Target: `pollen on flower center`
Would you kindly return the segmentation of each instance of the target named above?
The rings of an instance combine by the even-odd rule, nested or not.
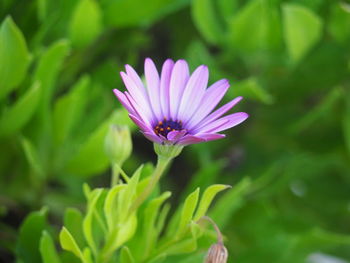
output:
[[[182,126],[182,121],[179,121],[167,120],[165,117],[163,121],[159,121],[155,127],[154,126],[154,130],[157,135],[161,135],[165,137],[166,138],[169,132],[174,131],[179,131],[183,129]]]

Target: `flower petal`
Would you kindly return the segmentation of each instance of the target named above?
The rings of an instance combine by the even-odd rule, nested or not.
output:
[[[183,138],[178,141],[178,144],[181,145],[185,146],[190,144],[194,144],[198,143],[203,142],[206,140],[197,136],[191,135],[185,135]]]
[[[133,121],[142,131],[147,132],[153,132],[152,127],[149,126],[141,120],[136,116],[131,114],[129,114],[129,116]]]
[[[129,102],[127,98],[124,94],[125,93],[123,93],[117,89],[114,89],[113,91],[116,96],[120,102],[127,110],[130,114],[134,114],[134,115],[136,114],[133,108],[132,109],[132,105]]]
[[[210,141],[224,138],[225,137],[227,136],[225,134],[211,133],[204,133],[202,134],[196,134],[196,136],[205,140],[206,141]]]
[[[153,62],[150,58],[146,58],[144,67],[145,71],[145,75],[150,103],[157,120],[163,119],[164,116],[162,116],[160,101],[160,81],[158,72]]]
[[[175,142],[177,141],[187,133],[187,131],[186,130],[182,130],[180,131],[172,131],[168,133],[167,138],[169,141],[173,141]]]
[[[189,71],[187,63],[185,60],[178,60],[175,64],[171,75],[169,91],[170,116],[174,122],[176,119],[178,110],[183,92],[189,77]]]
[[[209,73],[207,66],[201,65],[194,72],[189,79],[185,88],[181,101],[176,119],[185,122],[190,119],[190,118],[197,108],[203,97],[208,83]]]
[[[130,104],[134,110],[136,114],[134,115],[138,117],[141,121],[149,126],[152,126],[152,123],[154,123],[153,119],[148,117],[145,113],[145,110],[141,107],[140,106],[128,92],[126,92],[124,93]]]
[[[241,123],[249,117],[248,113],[242,112],[238,112],[224,117],[214,121],[201,129],[198,133],[216,133],[233,127]]]
[[[170,83],[171,75],[174,65],[174,63],[171,59],[167,59],[164,63],[162,67],[161,77],[160,82],[160,103],[163,115],[161,119],[165,118],[170,119],[170,115],[169,94]]]
[[[158,144],[162,143],[162,141],[156,134],[148,132],[142,132],[146,138],[156,143],[160,143]]]
[[[140,91],[144,94],[145,94],[145,88],[143,83],[141,79],[134,69],[129,65],[125,65],[126,72],[127,74],[132,80]]]
[[[203,128],[208,124],[218,119],[219,118],[233,107],[240,101],[242,100],[242,98],[241,96],[234,99],[228,103],[218,109],[212,113],[194,127],[193,132],[196,133]]]
[[[142,111],[146,116],[148,120],[150,120],[154,121],[155,118],[153,114],[152,109],[148,100],[147,94],[142,92],[128,75],[123,72],[120,72],[121,76],[126,87],[131,96],[138,106],[141,107]]]

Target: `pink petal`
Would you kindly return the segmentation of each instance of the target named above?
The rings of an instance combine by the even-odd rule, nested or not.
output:
[[[206,89],[208,82],[209,74],[207,66],[202,65],[197,68],[191,76],[185,88],[181,101],[177,117],[176,119],[183,120],[181,121],[186,122],[190,118],[197,108],[202,99]]]
[[[182,60],[178,60],[175,64],[172,73],[170,82],[169,93],[170,115],[170,117],[174,120],[176,120],[178,110],[183,92],[189,77],[189,70],[186,61]]]
[[[196,132],[206,126],[207,124],[216,120],[219,118],[233,107],[240,101],[242,100],[242,98],[241,96],[234,99],[228,103],[218,109],[212,113],[199,123],[196,125],[193,131],[194,132]]]
[[[160,143],[158,144],[162,143],[162,141],[156,134],[148,132],[143,132],[144,136],[148,139],[156,143]]]
[[[154,123],[154,119],[153,118],[149,118],[145,113],[145,110],[141,107],[140,106],[128,92],[126,92],[124,93],[129,102],[136,114],[135,113],[135,117],[137,115],[141,121],[149,126],[152,126],[152,123]]]
[[[116,96],[120,102],[127,110],[130,114],[136,114],[132,107],[132,106],[129,102],[125,95],[120,91],[118,89],[114,89],[113,91]]]
[[[196,136],[205,140],[206,141],[210,141],[224,138],[227,137],[223,134],[211,133],[205,133],[201,134],[196,134]]]
[[[170,119],[169,93],[171,74],[174,66],[174,62],[170,59],[167,59],[164,63],[162,69],[160,83],[160,103],[163,115],[161,119],[165,118]]]
[[[145,69],[145,75],[150,103],[152,107],[154,113],[158,120],[163,118],[161,110],[160,99],[160,81],[158,72],[153,62],[150,58],[146,58],[144,67]]]
[[[153,132],[153,131],[152,127],[149,126],[141,120],[136,116],[135,116],[131,114],[129,114],[129,116],[133,121],[142,131],[147,132]]]
[[[187,131],[186,130],[182,130],[180,131],[172,131],[168,133],[167,138],[169,141],[173,141],[175,142],[177,141],[187,133]]]
[[[141,79],[134,69],[129,65],[125,65],[126,72],[128,76],[129,76],[138,88],[142,93],[143,94],[145,94],[145,90],[144,85]]]
[[[224,117],[210,123],[198,132],[201,133],[216,133],[233,127],[241,123],[249,117],[248,113],[243,112],[239,112]]]
[[[143,93],[132,80],[128,75],[123,72],[120,73],[126,87],[130,94],[132,98],[136,103],[142,110],[143,114],[146,115],[147,119],[149,120],[153,120],[155,119],[153,115],[152,109],[148,100],[148,97],[146,93],[144,95]]]
[[[185,121],[184,124],[188,129],[191,129],[206,117],[217,105],[221,100],[229,87],[229,82],[225,79],[223,79],[216,82],[207,89],[200,103],[198,108],[195,111],[192,116],[187,123]]]
[[[186,135],[181,139],[180,139],[178,143],[180,145],[182,145],[186,146],[184,145],[194,144],[198,143],[203,142],[206,140],[197,136],[191,135]]]

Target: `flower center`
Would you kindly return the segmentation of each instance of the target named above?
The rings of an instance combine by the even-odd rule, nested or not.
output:
[[[165,117],[163,121],[159,121],[157,125],[154,128],[154,130],[157,135],[161,135],[165,137],[166,138],[169,132],[174,131],[179,131],[183,129],[182,126],[182,122],[180,121],[167,120]]]

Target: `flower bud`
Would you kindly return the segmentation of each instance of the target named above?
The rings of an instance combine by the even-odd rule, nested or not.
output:
[[[179,145],[162,144],[154,143],[154,149],[157,155],[160,157],[167,159],[172,159],[178,156],[181,152],[183,148],[183,146]]]
[[[205,263],[225,263],[227,262],[228,254],[227,250],[223,244],[221,243],[215,243],[217,244],[213,244],[209,249],[206,259]]]
[[[132,142],[130,132],[128,127],[127,126],[123,126],[111,125],[105,139],[105,151],[111,162],[115,164],[115,163],[120,165],[130,156],[132,149]]]

